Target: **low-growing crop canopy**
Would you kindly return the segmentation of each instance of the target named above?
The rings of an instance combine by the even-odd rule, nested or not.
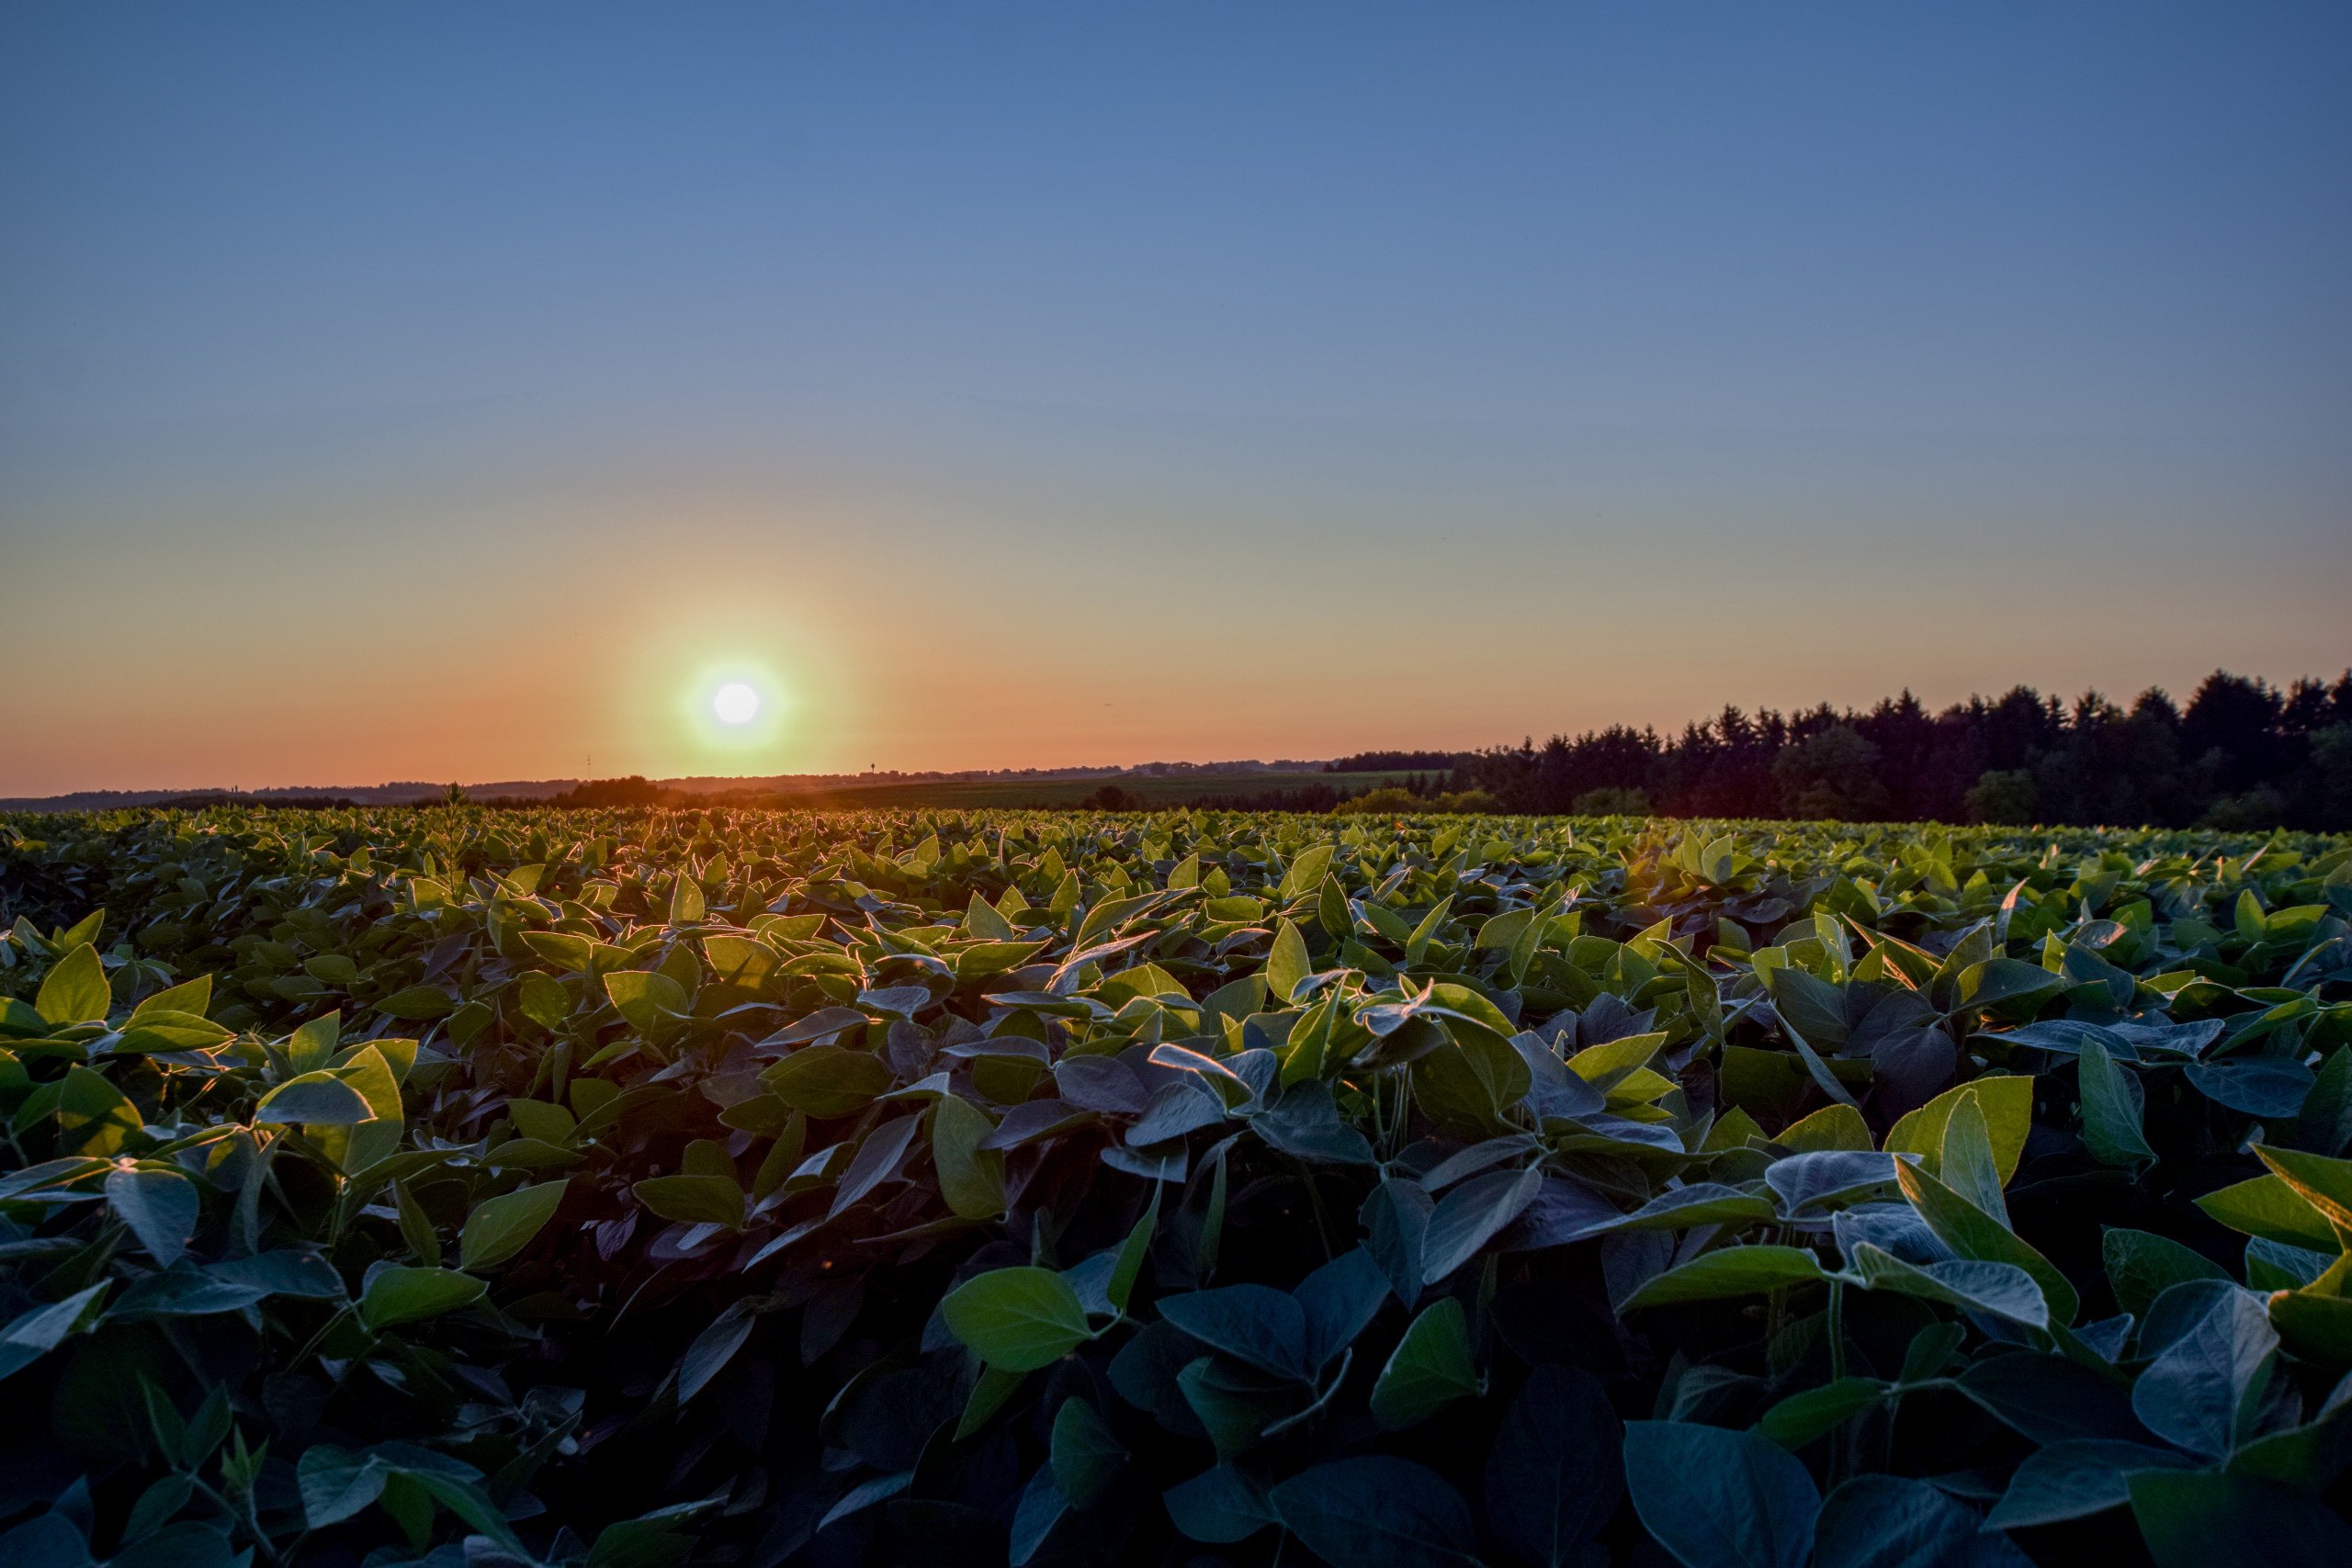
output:
[[[2164,1566],[2352,1562],[2352,846],[2332,838],[1491,818],[520,811],[453,807],[0,818],[0,1561],[51,1565],[567,1564],[1116,1563],[1998,1565],[2141,1551]],[[743,674],[745,728],[772,721],[775,689]],[[725,682],[694,687],[703,716],[726,721]]]

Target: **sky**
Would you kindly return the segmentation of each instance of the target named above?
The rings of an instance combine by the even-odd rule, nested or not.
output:
[[[2283,682],[2352,661],[2352,7],[2325,4],[894,5],[130,6],[0,7],[0,792],[1056,765],[1478,746],[1617,722],[1673,727],[1719,709],[2006,690],[2187,691],[2216,665]],[[709,694],[740,680],[763,698],[752,725],[716,724]]]

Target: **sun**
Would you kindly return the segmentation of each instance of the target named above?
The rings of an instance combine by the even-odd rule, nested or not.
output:
[[[720,722],[733,726],[745,725],[757,716],[762,705],[761,697],[752,685],[740,682],[732,682],[718,687],[711,699],[711,710]]]

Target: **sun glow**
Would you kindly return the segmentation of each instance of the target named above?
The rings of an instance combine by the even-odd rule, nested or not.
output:
[[[756,717],[762,706],[760,695],[752,685],[740,682],[730,682],[718,688],[711,699],[712,713],[723,723],[733,726],[744,725]]]

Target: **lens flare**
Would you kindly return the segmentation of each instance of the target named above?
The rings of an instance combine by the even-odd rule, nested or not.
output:
[[[711,705],[714,715],[723,723],[739,726],[748,723],[757,716],[762,705],[759,694],[749,683],[735,682],[722,685],[713,694]]]

